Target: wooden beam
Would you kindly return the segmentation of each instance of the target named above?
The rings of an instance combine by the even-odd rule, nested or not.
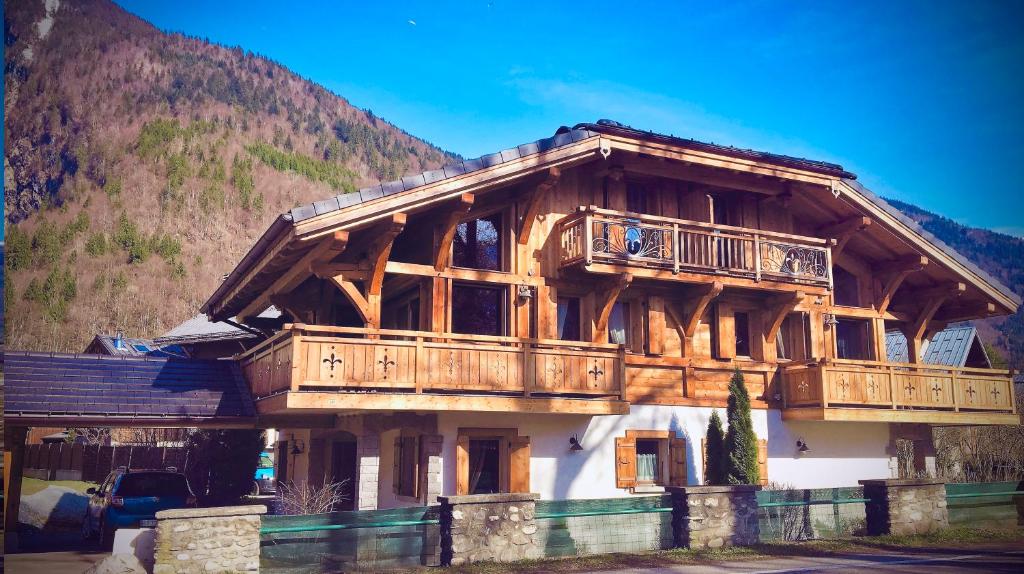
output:
[[[607,337],[608,320],[613,306],[621,292],[631,284],[633,277],[631,273],[623,273],[595,289],[596,311],[596,319],[592,342],[603,342]]]
[[[349,240],[349,231],[337,231],[322,240],[295,264],[281,275],[274,283],[236,315],[241,322],[259,314],[270,305],[270,296],[280,293],[290,292],[312,274],[312,267],[317,264],[329,261],[346,250]]]
[[[474,198],[472,194],[464,193],[457,200],[449,212],[442,226],[442,231],[440,240],[435,252],[434,261],[434,270],[441,271],[447,266],[451,253],[451,248],[458,225],[473,206]]]
[[[368,251],[367,258],[371,272],[367,284],[367,296],[380,295],[387,262],[396,237],[404,229],[407,219],[406,213],[397,213],[392,215],[391,220],[380,233]]]
[[[767,320],[763,322],[766,327],[764,334],[766,344],[774,344],[778,332],[787,315],[798,305],[802,303],[806,297],[805,292],[798,291],[791,294],[777,296],[773,302],[768,305],[767,316]]]
[[[369,325],[373,318],[368,300],[354,283],[341,275],[330,277],[330,281],[341,291],[357,310],[365,324]]]
[[[872,224],[872,220],[868,217],[861,216],[854,217],[828,225],[819,228],[817,234],[823,237],[831,238],[836,240],[836,244],[832,249],[833,257],[837,257],[844,249],[847,243],[852,236],[868,227]]]
[[[315,310],[310,306],[308,301],[303,301],[282,293],[271,295],[268,300],[276,307],[282,311],[291,315],[295,321],[310,323],[316,323],[312,314]]]
[[[920,359],[922,340],[929,329],[930,324],[938,310],[948,299],[960,295],[967,288],[962,282],[938,286],[924,291],[917,294],[925,303],[912,323],[903,327],[903,331],[908,343],[908,359],[913,363],[917,363]]]
[[[621,400],[565,398],[553,397],[525,397],[488,395],[448,395],[380,392],[376,393],[354,392],[310,392],[283,393],[270,398],[257,401],[257,411],[261,417],[271,414],[318,413],[335,413],[345,411],[418,411],[423,412],[438,411],[550,413],[601,415],[629,413],[629,403]]]
[[[556,167],[550,167],[544,181],[538,184],[528,200],[527,200],[518,231],[518,243],[525,246],[528,242],[532,231],[532,228],[537,218],[541,202],[551,189],[557,187],[561,174],[560,168]]]
[[[927,257],[917,255],[888,262],[875,267],[875,273],[880,278],[881,288],[876,297],[876,307],[880,315],[884,315],[888,309],[896,292],[908,275],[926,268],[929,262]]]
[[[697,294],[689,300],[687,307],[691,309],[685,317],[683,325],[686,338],[689,339],[693,337],[700,320],[708,306],[714,299],[720,295],[724,288],[723,282],[716,281],[700,288]]]
[[[964,304],[948,309],[944,310],[933,317],[933,321],[945,322],[946,323],[973,319],[986,318],[996,314],[996,306],[994,303],[981,301],[968,304]]]

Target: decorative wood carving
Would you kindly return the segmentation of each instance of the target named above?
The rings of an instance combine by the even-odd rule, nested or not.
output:
[[[764,337],[767,344],[774,344],[778,332],[785,318],[796,306],[801,304],[806,298],[806,293],[798,291],[793,293],[784,294],[776,297],[768,307],[766,319],[764,323],[765,327]]]
[[[894,295],[897,290],[909,274],[922,270],[928,265],[929,261],[927,257],[917,255],[892,261],[875,267],[875,272],[881,282],[881,289],[877,296],[876,305],[879,315],[884,315],[888,309]]]
[[[434,269],[441,272],[447,265],[451,252],[451,248],[458,225],[469,211],[474,203],[474,198],[473,194],[463,193],[452,207],[442,227],[441,237],[434,258]]]
[[[607,337],[608,320],[612,309],[618,297],[623,290],[629,286],[633,278],[632,274],[628,273],[624,273],[606,282],[602,286],[595,290],[597,310],[593,340],[595,342],[603,342]]]
[[[689,339],[693,337],[700,320],[708,306],[712,301],[720,295],[724,287],[723,283],[717,281],[700,287],[699,291],[694,297],[689,300],[687,305],[688,311],[683,323],[685,336]]]
[[[863,216],[851,218],[818,228],[818,235],[835,239],[837,243],[832,249],[833,258],[837,257],[841,254],[850,238],[855,234],[867,228],[872,224],[872,219]]]
[[[547,177],[535,189],[526,203],[518,232],[518,244],[523,245],[528,244],[533,226],[537,218],[538,212],[543,199],[551,189],[557,187],[561,174],[561,170],[557,167],[553,167],[548,170]]]

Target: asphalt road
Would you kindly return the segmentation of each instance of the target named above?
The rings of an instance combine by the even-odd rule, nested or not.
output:
[[[1024,572],[1024,548],[1014,547],[979,549],[918,549],[902,552],[852,553],[819,557],[787,557],[748,561],[733,561],[710,564],[687,565],[659,568],[617,571],[623,574],[627,572],[639,574],[712,574],[732,573],[755,574],[784,574],[808,572],[861,572],[874,574],[885,573],[915,573],[940,574],[969,572],[988,573],[1010,573],[1019,574]]]

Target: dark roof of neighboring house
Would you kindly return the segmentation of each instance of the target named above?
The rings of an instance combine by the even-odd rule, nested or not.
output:
[[[188,357],[187,351],[175,344],[168,345],[149,339],[121,337],[120,341],[116,335],[97,334],[94,338],[87,351],[96,347],[103,350],[103,354],[115,356],[152,357]]]
[[[113,426],[131,420],[185,421],[249,419],[255,417],[255,407],[238,365],[233,361],[71,354],[55,354],[24,352],[11,352],[6,354],[5,375],[5,417],[43,418],[54,419],[71,418],[109,420]]]
[[[977,345],[984,360],[990,366],[990,362],[974,326],[967,325],[949,327],[935,334],[928,344],[922,356],[922,363],[958,367],[965,367],[973,346]],[[903,363],[908,363],[908,350],[906,336],[900,331],[888,331],[885,336],[888,362]]]
[[[154,343],[163,344],[175,343],[180,344],[189,344],[233,340],[241,340],[257,338],[257,334],[239,328],[223,321],[212,322],[203,314],[199,314],[178,325],[169,331],[154,339]],[[278,318],[281,312],[272,306],[258,316],[262,318]]]

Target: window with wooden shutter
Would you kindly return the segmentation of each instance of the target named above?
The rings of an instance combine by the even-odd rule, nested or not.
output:
[[[760,485],[768,485],[768,473],[767,462],[768,444],[767,439],[760,439],[758,442],[758,461],[760,480]]]
[[[722,359],[732,359],[736,357],[736,337],[734,317],[732,306],[723,302],[721,302],[715,305],[715,328],[713,332],[715,339],[713,342],[713,348],[715,352],[715,358]]]
[[[651,295],[648,299],[648,313],[646,325],[647,337],[647,344],[646,353],[654,355],[661,355],[664,351],[664,336],[666,327],[664,301],[663,297]]]
[[[469,436],[460,433],[457,439],[456,448],[456,495],[465,495],[469,493]]]
[[[394,440],[393,491],[397,495],[416,498],[419,493],[418,483],[419,471],[419,436],[397,436]]]
[[[530,438],[517,436],[510,440],[509,453],[509,491],[515,493],[526,493],[530,492],[530,463],[531,455]]]
[[[688,482],[687,471],[686,441],[682,438],[669,438],[669,479],[668,484],[671,486],[686,486]]]
[[[636,439],[631,437],[616,437],[615,442],[615,451],[616,457],[615,466],[616,488],[633,488],[636,484]]]

